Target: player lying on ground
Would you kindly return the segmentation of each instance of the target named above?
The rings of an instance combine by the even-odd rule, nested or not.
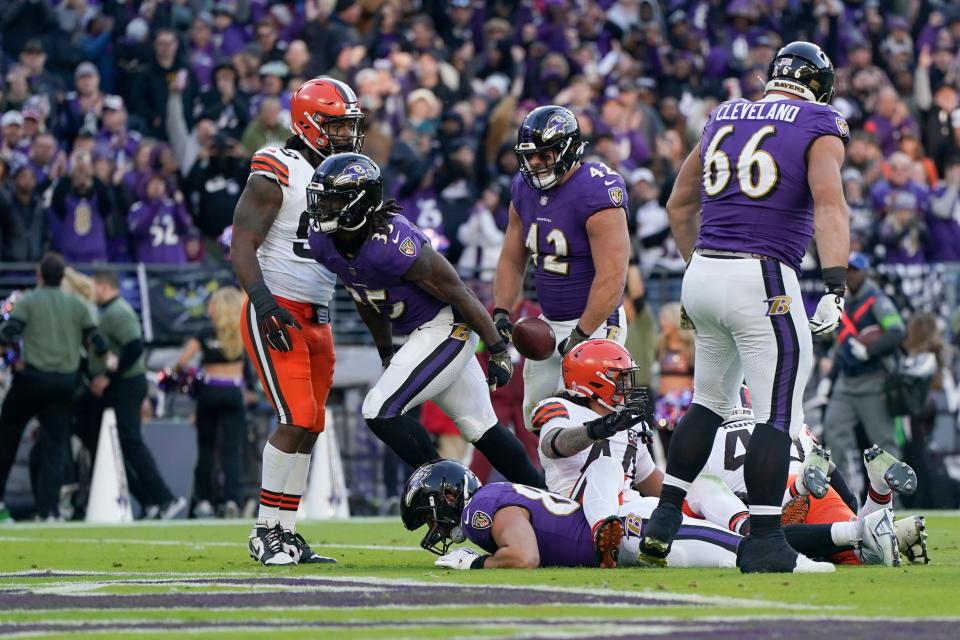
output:
[[[499,423],[488,393],[507,383],[513,373],[508,348],[481,304],[445,258],[433,250],[427,236],[400,214],[396,201],[384,202],[380,167],[364,155],[350,153],[331,156],[319,166],[307,190],[307,207],[311,222],[309,242],[313,257],[338,276],[355,301],[357,310],[371,332],[385,370],[363,401],[362,412],[371,431],[413,468],[440,457],[424,427],[406,413],[426,400],[432,400],[451,418],[466,439],[475,446],[506,479],[543,487],[542,476],[535,468],[515,434]],[[482,337],[491,355],[486,378],[474,354]],[[394,354],[393,335],[407,336],[406,343]]]
[[[560,495],[520,484],[494,483],[482,487],[474,474],[457,462],[442,460],[420,467],[408,480],[401,505],[401,517],[407,529],[415,530],[426,524],[429,528],[420,545],[441,556],[436,562],[437,566],[460,569],[481,568],[608,567],[636,565],[641,527],[657,503],[652,499],[640,499],[616,508],[612,517],[606,517],[593,531],[589,523],[598,515],[589,511],[596,505],[605,510],[610,505],[598,503],[588,491],[582,504]],[[742,537],[712,523],[685,518],[667,562],[670,567],[735,567]],[[469,540],[491,555],[481,555],[471,549],[463,548],[448,553],[450,545]],[[605,472],[619,468],[610,458],[602,457],[609,465]],[[594,467],[601,471],[603,464]]]

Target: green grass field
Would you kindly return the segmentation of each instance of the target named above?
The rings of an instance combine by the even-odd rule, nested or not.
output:
[[[319,551],[339,558],[339,564],[267,569],[248,559],[245,545],[249,522],[146,524],[107,528],[80,525],[18,524],[0,527],[0,637],[170,638],[313,637],[331,638],[610,637],[791,638],[820,636],[824,627],[811,628],[811,621],[832,617],[830,638],[960,638],[960,513],[927,514],[931,563],[891,569],[879,567],[842,567],[833,575],[742,575],[732,570],[678,569],[585,569],[450,571],[434,568],[432,556],[418,548],[419,535],[405,531],[397,520],[370,519],[304,524],[299,529]]]

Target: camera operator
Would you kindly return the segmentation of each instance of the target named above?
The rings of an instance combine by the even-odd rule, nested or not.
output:
[[[235,139],[222,134],[217,134],[210,139],[209,143],[200,147],[197,160],[191,169],[185,181],[186,195],[194,213],[195,224],[208,240],[215,240],[232,221],[233,212],[247,177],[249,155],[241,143]]]

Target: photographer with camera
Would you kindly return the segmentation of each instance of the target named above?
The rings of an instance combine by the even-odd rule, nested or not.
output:
[[[232,221],[232,216],[248,174],[247,163],[249,155],[240,142],[221,133],[209,138],[209,144],[199,147],[197,158],[184,182],[185,195],[192,208],[195,225],[208,241],[214,241]]]

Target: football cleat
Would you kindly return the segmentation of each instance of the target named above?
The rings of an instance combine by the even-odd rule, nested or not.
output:
[[[287,554],[291,556],[297,564],[329,564],[336,563],[336,559],[319,555],[310,547],[301,534],[285,530],[283,532],[283,547]]]
[[[804,524],[810,509],[810,495],[799,494],[795,496],[783,506],[781,517],[781,526]]]
[[[920,563],[925,564],[929,563],[929,557],[927,551],[927,536],[924,516],[908,516],[894,522],[894,529],[901,554],[906,556],[911,563]]]
[[[296,564],[296,560],[286,551],[284,543],[284,532],[278,523],[273,526],[258,523],[253,529],[249,538],[248,547],[251,557],[265,566],[273,566],[292,565]]]
[[[836,571],[832,563],[814,561],[791,548],[782,534],[763,536],[747,536],[741,542],[737,550],[737,565],[742,573],[830,573]]]
[[[893,520],[893,512],[888,509],[883,509],[870,514],[860,521],[862,538],[856,552],[863,564],[882,564],[889,567],[898,567],[902,564]]]
[[[830,485],[828,476],[830,453],[819,444],[815,444],[810,452],[805,458],[801,471],[802,484],[814,498],[821,499],[826,496]]]
[[[864,450],[863,457],[870,482],[879,485],[886,484],[893,492],[904,495],[911,495],[915,493],[917,488],[917,476],[913,469],[905,463],[900,461],[877,445],[875,443],[871,448]]]
[[[181,496],[173,499],[168,502],[161,507],[159,513],[159,518],[162,520],[170,520],[176,518],[184,512],[185,512],[189,504],[186,498]]]
[[[215,517],[215,511],[211,503],[207,500],[201,500],[194,506],[193,513],[193,517],[197,519],[209,519]]]
[[[616,568],[618,559],[620,545],[625,534],[623,524],[617,516],[609,516],[598,524],[595,528],[594,532],[595,554],[600,568]]]
[[[646,524],[646,528],[643,536],[640,541],[638,560],[641,565],[662,567],[666,566],[673,540],[682,523],[682,511],[673,504],[660,504],[653,512]]]

